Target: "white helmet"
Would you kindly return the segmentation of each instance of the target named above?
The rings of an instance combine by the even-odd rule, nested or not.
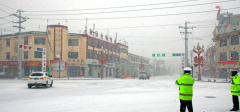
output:
[[[185,67],[184,70],[185,71],[191,71],[193,70],[189,67]]]
[[[234,72],[238,72],[237,71],[236,69],[230,69],[230,71]]]

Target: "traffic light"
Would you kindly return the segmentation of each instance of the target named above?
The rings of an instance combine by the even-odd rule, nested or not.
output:
[[[23,45],[18,45],[18,48],[21,49],[22,49]]]
[[[163,53],[162,56],[165,57],[165,53]]]
[[[26,50],[31,50],[32,47],[27,45],[25,45],[22,47]]]
[[[155,54],[152,54],[152,57],[155,57]]]
[[[157,54],[157,57],[160,57],[161,55],[162,54]]]
[[[28,49],[28,46],[24,46],[24,49]]]
[[[37,48],[37,50],[35,51],[42,52],[43,52],[43,48]]]
[[[174,54],[173,52],[172,56],[176,56],[175,52]]]

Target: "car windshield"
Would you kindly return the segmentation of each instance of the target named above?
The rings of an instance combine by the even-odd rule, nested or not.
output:
[[[43,76],[43,73],[32,73],[31,76]]]
[[[146,72],[142,72],[139,74],[148,74]]]

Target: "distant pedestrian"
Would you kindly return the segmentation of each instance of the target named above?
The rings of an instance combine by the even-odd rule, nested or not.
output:
[[[226,77],[226,82],[228,82],[228,74]]]
[[[98,77],[100,78],[100,73],[98,73]]]
[[[231,72],[232,76],[231,91],[233,106],[233,108],[229,111],[235,111],[239,110],[239,100],[238,96],[240,96],[240,79],[238,73],[237,75],[237,70],[232,69]]]
[[[191,73],[192,69],[189,67],[185,67],[184,70],[184,74],[177,80],[175,82],[176,85],[179,86],[179,91],[180,107],[180,112],[184,112],[186,111],[186,107],[187,107],[189,112],[193,112],[192,100],[193,92],[193,88],[194,80],[192,76],[191,77]]]

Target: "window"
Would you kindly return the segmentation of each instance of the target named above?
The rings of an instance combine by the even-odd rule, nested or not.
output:
[[[88,46],[92,46],[92,41],[90,40],[88,40]]]
[[[112,61],[112,56],[113,55],[109,54],[109,61]]]
[[[231,39],[231,45],[235,45],[239,44],[239,37],[237,36],[232,36]]]
[[[6,39],[6,47],[10,47],[10,39]]]
[[[105,54],[105,59],[108,60],[108,56],[106,55]]]
[[[116,55],[113,55],[113,61],[116,62],[117,60],[116,59]]]
[[[109,45],[109,51],[112,51],[112,46]]]
[[[28,45],[28,37],[25,37],[24,40],[24,45]]]
[[[32,73],[31,76],[43,76],[43,73]]]
[[[220,47],[227,46],[227,38],[220,38]]]
[[[78,52],[68,52],[68,58],[71,59],[78,59]]]
[[[28,59],[28,52],[24,52],[24,59]]]
[[[97,48],[98,48],[98,43],[96,42],[94,42],[94,47]]]
[[[10,60],[10,53],[6,53],[6,60]]]
[[[15,50],[14,48],[16,54],[17,52],[18,54],[18,49],[19,51],[18,47],[18,43],[16,41],[15,46]]]
[[[68,39],[68,46],[78,46],[78,39]]]
[[[108,45],[106,45],[105,44],[104,49],[107,49],[108,51]]]
[[[99,58],[97,56],[97,51],[94,51],[94,59],[95,59]]]
[[[34,58],[42,58],[42,52],[39,52],[35,51],[34,54]]]
[[[239,53],[236,51],[232,51],[231,54],[231,60],[239,60]]]
[[[220,53],[220,61],[227,61],[227,55],[225,51],[224,53]]]
[[[34,43],[38,45],[45,45],[45,38],[41,37],[35,37],[34,39]]]
[[[87,53],[87,58],[92,58],[92,50],[88,50]]]

